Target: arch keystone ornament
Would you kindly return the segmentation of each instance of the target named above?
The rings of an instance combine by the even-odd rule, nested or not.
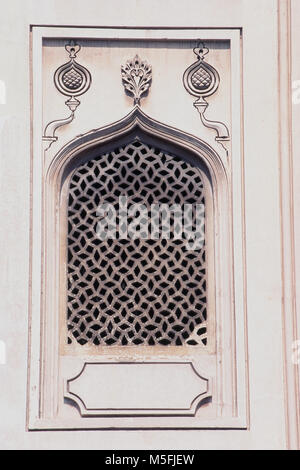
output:
[[[80,103],[80,101],[75,97],[82,95],[89,89],[91,82],[91,75],[89,71],[75,60],[79,51],[81,50],[81,46],[72,40],[64,46],[69,55],[70,60],[56,69],[54,76],[54,84],[59,92],[68,97],[68,99],[65,103],[72,113],[66,118],[52,121],[46,126],[43,137],[43,141],[49,142],[48,146],[45,150],[49,149],[53,142],[57,141],[58,137],[54,135],[58,128],[73,121],[75,112]]]
[[[140,101],[142,96],[149,90],[151,84],[152,78],[152,67],[145,61],[141,60],[137,54],[133,59],[127,61],[125,66],[121,65],[121,70],[122,82],[125,89],[129,94],[133,96],[134,101],[134,105],[140,105]]]
[[[193,51],[197,57],[197,61],[188,67],[184,73],[183,78],[184,86],[189,93],[198,98],[194,103],[194,107],[198,110],[202,122],[205,127],[214,129],[217,133],[216,141],[222,145],[228,154],[225,142],[230,141],[229,131],[227,127],[224,123],[217,121],[206,120],[205,113],[209,105],[205,98],[214,94],[218,89],[220,81],[220,77],[218,71],[213,66],[206,62],[204,58],[210,52],[203,42],[199,42],[197,47],[194,48]]]

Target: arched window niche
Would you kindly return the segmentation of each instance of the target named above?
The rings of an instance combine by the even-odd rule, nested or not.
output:
[[[235,319],[233,307],[232,234],[230,183],[227,165],[209,145],[196,137],[153,120],[136,106],[130,114],[116,123],[75,138],[58,152],[46,170],[44,223],[45,233],[43,249],[44,257],[42,332],[42,349],[40,418],[56,422],[56,427],[103,428],[112,425],[116,427],[200,427],[232,426],[237,414],[235,335]],[[160,234],[157,240],[104,240],[88,234],[89,230],[84,225],[88,217],[87,205],[93,202],[90,223],[94,230],[102,216],[96,208],[102,201],[116,205],[118,196],[128,195],[128,203],[147,202],[147,185],[151,203],[198,203],[204,206],[204,246],[199,250],[185,250],[177,240],[163,240]],[[165,269],[167,262],[159,263],[159,256],[155,256],[161,249],[165,250],[163,259],[171,262],[169,271]],[[85,260],[96,255],[89,267]],[[122,166],[123,172],[118,180],[118,171]],[[131,262],[131,253],[133,260],[139,258],[141,263]],[[131,155],[135,163],[128,167]]]

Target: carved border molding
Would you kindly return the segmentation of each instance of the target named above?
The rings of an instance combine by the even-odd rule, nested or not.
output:
[[[278,0],[278,31],[279,83],[279,109],[278,132],[280,179],[280,206],[281,228],[281,254],[282,276],[282,318],[284,366],[283,378],[285,391],[286,444],[289,450],[300,450],[300,365],[292,360],[292,347],[299,338],[300,331],[299,318],[296,301],[297,297],[296,285],[296,253],[294,217],[295,217],[293,188],[294,180],[294,159],[293,148],[291,144],[292,128],[292,106],[291,85],[292,80],[291,29],[291,18],[292,12],[290,0]]]

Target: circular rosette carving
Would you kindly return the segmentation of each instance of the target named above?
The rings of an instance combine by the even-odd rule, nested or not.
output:
[[[84,67],[77,63],[75,60],[71,59],[69,62],[59,67],[56,71],[54,77],[54,81],[57,88],[61,93],[67,96],[77,96],[81,95],[87,91],[90,86],[91,80],[91,75],[89,71]]]
[[[216,69],[206,62],[202,60],[199,60],[186,69],[186,70],[183,76],[184,85],[187,91],[194,96],[199,97],[206,97],[212,95],[217,89],[219,85],[220,79],[219,75]]]

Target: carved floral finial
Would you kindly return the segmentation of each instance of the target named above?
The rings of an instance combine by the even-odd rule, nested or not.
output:
[[[146,61],[142,61],[137,54],[133,59],[127,61],[125,66],[121,65],[121,70],[122,82],[125,89],[132,95],[134,100],[134,104],[140,104],[141,97],[147,92],[151,84],[152,76],[152,67]]]
[[[199,40],[197,47],[194,48],[193,51],[197,57],[198,60],[203,60],[206,54],[207,55],[209,53],[209,49],[206,47],[204,42],[200,41]]]
[[[69,54],[70,59],[75,59],[77,55],[81,48],[81,46],[74,42],[76,41],[72,40],[69,42],[70,43],[65,45],[65,49]]]

